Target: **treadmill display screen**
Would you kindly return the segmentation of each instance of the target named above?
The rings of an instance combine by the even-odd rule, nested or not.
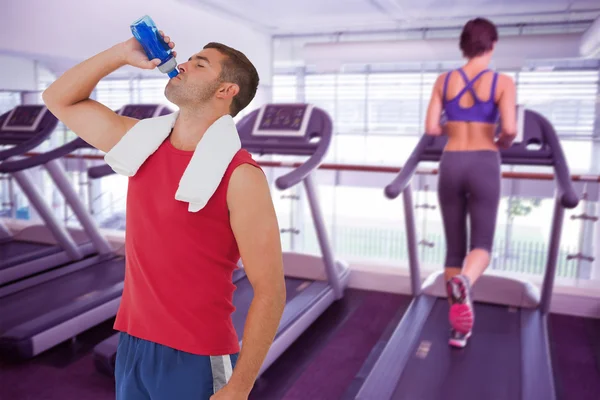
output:
[[[307,106],[305,105],[270,105],[265,107],[264,113],[260,122],[259,127],[260,130],[274,130],[278,131],[285,130],[298,131],[301,129]]]
[[[121,115],[133,118],[140,120],[154,117],[157,110],[158,106],[154,105],[129,105],[124,107],[122,111]]]
[[[41,105],[31,105],[27,106],[20,106],[13,110],[13,111],[4,124],[3,129],[8,130],[34,130],[40,119],[41,114],[45,107]]]

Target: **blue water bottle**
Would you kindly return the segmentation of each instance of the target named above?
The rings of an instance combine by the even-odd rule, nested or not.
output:
[[[167,74],[171,79],[178,75],[177,63],[171,49],[161,36],[154,22],[150,17],[146,15],[132,23],[130,27],[134,36],[143,47],[149,59],[160,59],[161,63],[158,67],[159,71]]]

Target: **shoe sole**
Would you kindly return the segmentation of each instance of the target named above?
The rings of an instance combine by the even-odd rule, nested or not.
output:
[[[449,314],[449,321],[452,328],[464,334],[471,331],[473,327],[474,321],[474,316],[471,308],[466,304],[455,304],[451,306]],[[465,322],[465,318],[467,320],[471,320],[471,322]]]
[[[472,329],[474,321],[474,317],[473,308],[471,302],[467,301],[468,295],[462,281],[460,285],[452,283],[452,280],[447,282],[447,291],[452,294],[452,300],[454,304],[451,307],[449,315],[449,322],[454,329],[462,333],[470,332]],[[455,306],[464,306],[468,307],[468,315],[463,315],[464,311],[457,311]],[[471,325],[466,326],[458,320],[464,318],[471,319],[472,321]]]

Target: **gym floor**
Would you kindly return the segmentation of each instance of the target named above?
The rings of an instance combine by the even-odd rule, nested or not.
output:
[[[360,385],[359,373],[364,366],[368,367],[399,321],[410,302],[410,298],[402,295],[348,289],[344,299],[330,308],[263,375],[257,382],[249,399],[322,400],[351,399]],[[0,362],[1,387],[0,398],[14,400],[72,400],[114,400],[114,381],[109,377],[99,374],[94,368],[91,352],[95,344],[113,334],[111,320],[79,336],[76,342],[65,343],[27,362]],[[559,315],[550,315],[550,336],[559,400],[600,400],[600,320],[588,319]]]

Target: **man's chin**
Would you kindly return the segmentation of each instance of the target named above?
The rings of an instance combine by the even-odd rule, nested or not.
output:
[[[179,99],[172,91],[167,88],[166,89],[164,93],[164,94],[167,100],[173,104],[179,106]]]

